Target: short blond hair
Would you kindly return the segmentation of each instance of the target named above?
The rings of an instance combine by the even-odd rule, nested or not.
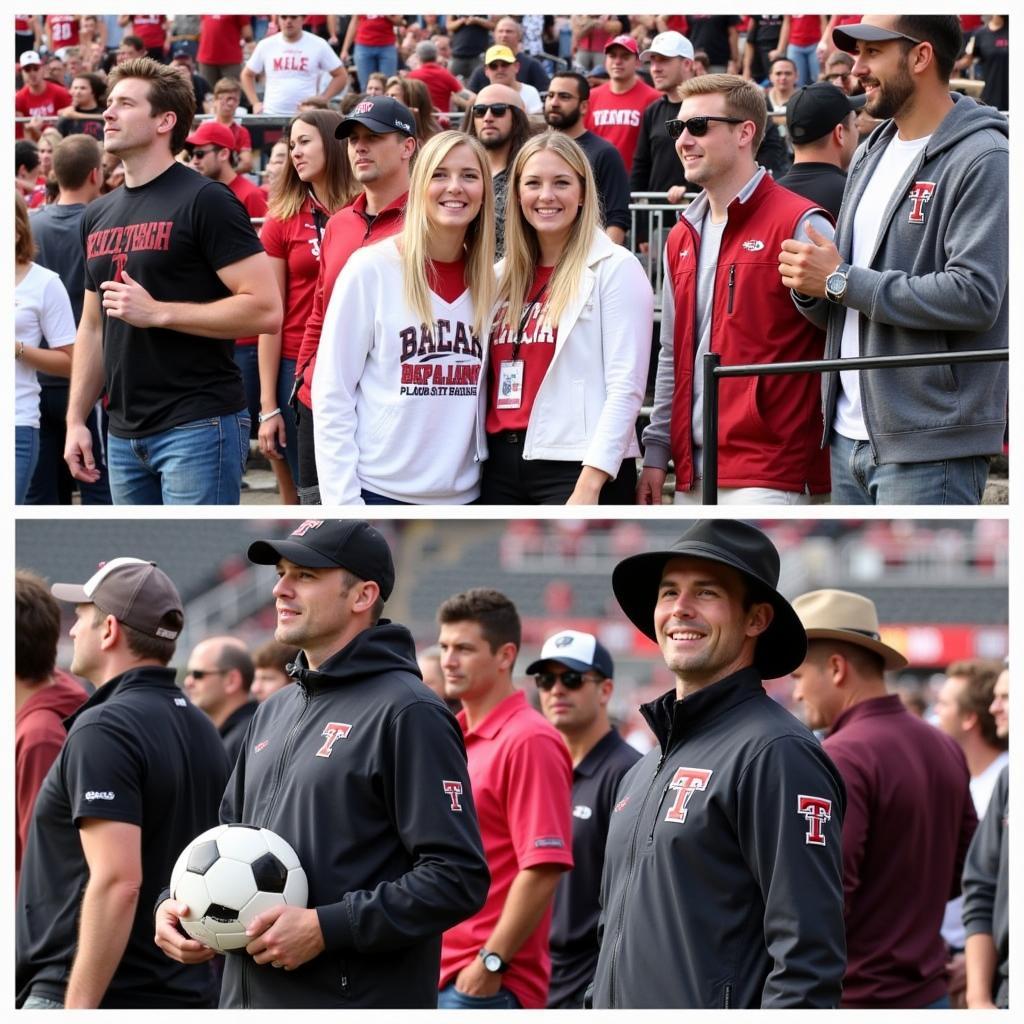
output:
[[[693,96],[716,94],[724,96],[726,112],[730,116],[753,122],[756,128],[752,149],[755,154],[764,139],[767,121],[767,106],[763,90],[751,81],[736,75],[718,74],[708,74],[689,79],[680,86],[680,95],[683,100]]]

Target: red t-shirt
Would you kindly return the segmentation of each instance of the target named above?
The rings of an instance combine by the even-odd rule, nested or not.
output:
[[[57,115],[58,110],[72,104],[72,99],[68,90],[56,83],[47,81],[41,94],[32,94],[27,84],[18,90],[15,96],[15,108],[17,116],[28,117],[45,117]],[[17,123],[16,128],[16,138],[24,137],[23,124]]]
[[[233,121],[225,126],[233,133],[236,151],[253,148],[250,134],[247,128],[237,122]],[[266,190],[261,187],[261,192]]]
[[[558,731],[528,705],[524,692],[518,690],[495,707],[472,732],[467,731],[465,710],[457,716],[464,734],[472,792],[491,881],[486,903],[478,913],[443,934],[439,989],[445,987],[464,967],[475,960],[497,923],[515,876],[523,869],[542,864],[572,866],[571,790],[573,765]],[[516,996],[523,1008],[540,1009],[546,1005],[550,974],[549,937],[551,906],[512,960],[500,984]]]
[[[665,18],[666,31],[676,31],[686,36],[688,29],[688,20],[686,16],[682,15],[670,15]]]
[[[499,409],[498,404],[501,364],[513,360],[518,325],[509,325],[505,316],[505,304],[497,311],[489,342],[489,375],[488,408],[485,421],[485,430],[491,434],[506,430],[523,431],[527,429],[533,405],[542,382],[554,355],[557,338],[557,325],[548,324],[548,287],[554,268],[538,266],[526,298],[527,304],[540,293],[542,297],[532,306],[526,320],[517,359],[523,363],[523,392],[519,409]]]
[[[250,24],[250,17],[235,15],[203,15],[201,19],[200,39],[197,60],[201,63],[217,66],[240,64],[243,58],[241,39],[241,33],[244,27]]]
[[[816,15],[805,15],[801,16],[793,15],[791,19],[790,34],[790,44],[803,47],[818,43],[822,36],[820,16]]]
[[[396,45],[395,26],[386,15],[359,15],[359,20],[353,42],[367,46],[381,46]]]
[[[591,92],[588,112],[585,122],[585,127],[615,145],[622,156],[628,173],[630,171],[641,126],[643,113],[650,104],[661,97],[661,93],[638,78],[632,88],[621,94],[613,93],[610,83],[602,85]]]
[[[46,20],[52,51],[65,46],[79,46],[79,15],[48,15]]]
[[[984,20],[981,15],[960,15],[961,28],[964,33],[969,33],[982,25]]]
[[[162,15],[132,15],[132,33],[140,38],[148,49],[163,48],[165,44],[165,30],[164,23],[166,18]]]
[[[421,66],[408,73],[408,77],[422,81],[426,85],[432,104],[438,111],[446,112],[451,110],[451,96],[457,94],[463,89],[463,84],[445,68],[436,63],[432,62]]]
[[[366,195],[364,191],[351,203],[333,215],[328,223],[323,239],[321,263],[311,314],[305,330],[297,368],[304,379],[297,396],[307,408],[312,408],[311,385],[324,314],[329,304],[335,282],[341,270],[355,250],[398,233],[402,228],[407,197],[406,192],[378,213],[372,224],[368,225],[363,215],[366,209]]]
[[[577,48],[587,52],[594,52],[598,53],[603,52],[606,45],[613,37],[611,33],[598,28],[594,28],[589,32],[579,38]]]
[[[267,210],[267,202],[260,188],[242,174],[237,174],[228,186],[243,204],[251,218],[261,218],[266,216]]]
[[[452,304],[466,291],[467,287],[465,278],[466,262],[464,256],[453,262],[444,262],[436,260],[429,261],[427,278],[430,289],[447,303]]]
[[[268,255],[286,262],[286,289],[284,319],[282,329],[282,358],[297,359],[308,319],[311,312],[320,259],[320,242],[314,218],[312,201],[308,197],[297,215],[282,221],[270,216],[265,222],[259,237]]]

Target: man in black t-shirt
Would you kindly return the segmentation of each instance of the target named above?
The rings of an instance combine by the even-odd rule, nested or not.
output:
[[[641,758],[640,753],[623,740],[610,724],[607,709],[613,690],[614,665],[610,653],[593,635],[567,629],[545,640],[540,657],[527,668],[527,674],[534,675],[543,713],[563,736],[573,761],[573,869],[563,875],[556,890],[550,935],[552,970],[548,1001],[548,1008],[582,1009],[584,992],[592,980],[598,956],[599,899],[606,836],[618,785],[624,774]]]
[[[74,477],[91,482],[96,474],[85,418],[105,384],[110,404],[108,464],[114,504],[238,504],[243,467],[248,453],[249,421],[241,378],[233,359],[234,337],[279,331],[282,314],[280,294],[270,265],[243,207],[228,189],[173,160],[189,131],[196,106],[191,86],[175,71],[146,57],[121,63],[111,75],[104,148],[122,159],[126,184],[91,204],[81,222],[86,262],[86,289],[71,379],[65,456]]]
[[[97,691],[69,718],[67,739],[38,793],[23,860],[16,909],[16,1005],[21,1008],[209,1008],[216,1004],[216,984],[208,964],[186,966],[167,959],[153,943],[153,907],[181,850],[196,836],[217,824],[218,807],[228,776],[228,760],[215,727],[182,693],[169,666],[183,623],[182,603],[173,582],[153,563],[134,558],[115,558],[105,563],[84,585],[54,584],[53,596],[75,605],[73,672],[94,683]]]

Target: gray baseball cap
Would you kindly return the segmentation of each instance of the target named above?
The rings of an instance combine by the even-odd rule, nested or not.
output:
[[[183,620],[183,609],[181,599],[175,586],[168,576],[152,562],[132,557],[119,557],[100,564],[98,571],[83,584],[54,583],[50,591],[57,600],[75,604],[93,604],[122,623],[145,635],[160,639],[175,640],[179,636]]]

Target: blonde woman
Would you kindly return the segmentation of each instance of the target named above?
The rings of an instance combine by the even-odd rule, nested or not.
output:
[[[489,455],[483,473],[481,502],[497,504],[633,504],[639,451],[635,428],[648,374],[653,318],[653,292],[640,263],[627,249],[612,242],[601,228],[597,191],[588,159],[576,143],[562,133],[548,131],[525,142],[510,169],[505,229],[505,258],[499,265],[498,301],[488,346],[486,431]]]
[[[316,464],[323,505],[472,503],[479,495],[480,460],[485,457],[478,398],[488,318],[495,297],[493,194],[486,154],[480,142],[454,130],[435,135],[419,154],[412,174],[405,223],[400,234],[353,253],[336,281],[324,320],[312,386]]]
[[[76,332],[70,301],[65,288],[57,274],[33,262],[35,251],[26,204],[21,196],[15,195],[15,339],[14,344],[15,372],[15,419],[16,469],[15,504],[24,502],[38,457],[40,412],[39,407],[40,387],[37,370],[63,377],[70,377],[72,348]],[[41,348],[41,342],[45,336],[48,348]]]

